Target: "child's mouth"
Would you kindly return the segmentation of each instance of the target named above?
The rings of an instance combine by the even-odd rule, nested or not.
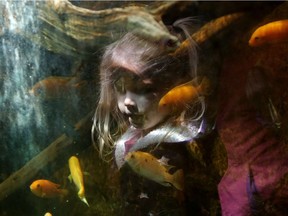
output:
[[[129,117],[129,121],[132,125],[133,126],[136,128],[142,127],[144,122],[144,115],[132,115],[130,116]]]

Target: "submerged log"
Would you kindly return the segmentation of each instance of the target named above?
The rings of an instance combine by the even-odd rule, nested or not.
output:
[[[0,184],[0,191],[1,189],[0,197],[0,201],[8,197],[12,193],[19,188],[23,187],[28,187],[27,183],[42,169],[46,166],[52,162],[56,161],[57,159],[61,159],[67,150],[71,148],[76,149],[82,149],[87,147],[81,143],[76,141],[81,137],[86,137],[91,138],[87,135],[87,131],[91,132],[90,131],[91,125],[91,120],[93,113],[92,112],[78,122],[74,127],[73,131],[68,132],[69,136],[65,133],[60,136],[41,152],[33,158],[17,171],[12,174],[5,180]],[[72,136],[75,134],[77,136]]]
[[[96,11],[75,6],[67,0],[46,0],[44,1],[37,1],[34,6],[31,2],[27,1],[25,6],[29,6],[36,8],[35,14],[36,18],[39,22],[39,32],[15,29],[16,33],[27,38],[51,51],[62,54],[80,57],[91,56],[95,55],[96,51],[119,37],[123,31],[128,31],[133,32],[139,36],[154,42],[163,43],[169,41],[169,44],[176,44],[168,49],[175,49],[179,42],[175,36],[171,35],[162,22],[161,17],[164,12],[173,6],[177,2],[164,2],[153,7],[133,6],[129,6],[121,8],[114,8]],[[0,23],[9,22],[9,17],[4,17],[9,15],[6,3],[0,3],[0,10],[4,11],[4,16],[0,19]],[[12,11],[12,16],[26,16]],[[18,4],[12,0],[9,4]],[[5,32],[1,27],[0,34]]]
[[[184,2],[174,1],[160,2],[156,1],[146,5],[139,3],[130,6],[123,1],[123,7],[95,10],[79,7],[66,0],[25,1],[19,2],[11,0],[6,1],[0,1],[0,10],[3,15],[0,19],[0,36],[5,33],[10,23],[9,19],[12,17],[17,21],[14,24],[26,16],[20,11],[11,11],[8,5],[14,3],[14,9],[18,7],[22,7],[35,9],[34,14],[35,19],[38,24],[38,29],[35,30],[12,27],[12,33],[22,36],[47,49],[54,52],[65,55],[83,58],[94,57],[96,53],[108,44],[118,39],[126,31],[133,32],[139,36],[154,42],[162,44],[166,47],[168,51],[175,50],[179,44],[179,40],[175,36],[171,35],[165,26],[162,22],[163,16],[171,15],[171,11],[176,11],[180,8],[186,8],[190,7],[196,11],[197,5],[195,2]],[[209,38],[199,35],[204,33],[208,36],[219,31],[223,26],[216,24],[213,22],[204,27],[206,32],[202,29],[193,37],[201,43]],[[225,21],[227,26],[238,17],[232,15]],[[190,14],[187,16],[192,16],[195,14]],[[201,10],[201,4],[198,9]],[[225,4],[221,6],[226,8]],[[223,21],[219,20],[218,23]]]

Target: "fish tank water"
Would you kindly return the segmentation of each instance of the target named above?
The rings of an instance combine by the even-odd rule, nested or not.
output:
[[[6,0],[0,2],[0,125],[0,216],[7,216],[71,216],[143,215],[147,216],[210,215],[288,215],[288,146],[287,142],[288,102],[287,82],[288,78],[288,5],[286,1],[241,2],[223,1],[132,1]]]

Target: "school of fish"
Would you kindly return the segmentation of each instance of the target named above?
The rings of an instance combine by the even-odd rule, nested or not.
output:
[[[169,173],[169,169],[173,167],[169,165],[166,163],[162,163],[164,162],[157,159],[157,158],[146,152],[136,151],[134,152],[130,152],[125,156],[125,160],[127,164],[131,167],[134,172],[141,176],[158,183],[164,186],[168,187],[172,185],[173,186],[177,189],[181,191],[185,190],[184,189],[184,181],[183,170],[181,169],[177,170],[175,173],[171,174]]]
[[[167,187],[172,186],[181,191],[184,191],[184,178],[182,168],[172,174],[168,171],[173,167],[167,163],[164,163],[149,153],[138,151],[128,152],[125,157],[125,161],[131,168],[137,174]],[[188,107],[192,103],[196,101],[199,96],[206,95],[208,94],[210,87],[210,82],[208,78],[204,77],[198,86],[194,80],[188,82],[177,86],[168,91],[160,100],[158,106],[159,109],[168,109],[173,112],[176,111],[181,111]],[[249,40],[249,45],[253,47],[263,46],[262,45],[288,42],[288,20],[278,20],[261,26],[255,30]],[[72,78],[56,77],[49,77],[36,83],[30,91],[31,94],[38,96],[45,93],[45,97],[50,98],[58,97],[59,93],[71,88],[71,82]],[[34,180],[30,187],[31,192],[35,195],[42,198],[51,198],[67,196],[68,190],[60,188],[60,185],[45,179]],[[88,207],[89,205],[85,196],[85,192],[83,174],[79,160],[76,156],[71,156],[68,161],[70,172],[69,179],[74,182],[78,190],[78,196]],[[251,190],[252,181],[249,177],[249,186],[247,190]],[[51,215],[48,212],[44,215]],[[196,151],[193,147],[193,152]]]
[[[68,194],[68,190],[64,189],[60,189],[60,185],[45,179],[38,179],[40,180],[36,180],[30,185],[30,189],[32,193],[39,197],[44,198],[53,198],[58,197],[62,198]],[[89,205],[86,199],[85,194],[84,181],[83,176],[83,172],[82,172],[79,160],[76,156],[71,156],[68,161],[70,172],[69,179],[74,182],[78,190],[78,196],[82,202],[83,201],[89,208]]]

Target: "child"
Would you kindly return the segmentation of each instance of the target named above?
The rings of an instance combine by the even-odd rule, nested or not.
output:
[[[204,78],[196,75],[196,69],[197,61],[195,47],[191,46],[189,55],[179,58],[167,52],[165,47],[142,39],[128,32],[124,37],[109,46],[104,54],[100,70],[101,82],[101,90],[99,103],[96,112],[93,126],[99,137],[99,149],[102,156],[107,152],[115,150],[115,157],[116,163],[121,172],[123,183],[121,187],[126,205],[126,210],[133,215],[184,215],[201,210],[206,203],[198,204],[197,195],[201,189],[194,193],[187,182],[187,176],[192,176],[195,164],[191,159],[186,148],[186,144],[193,140],[199,133],[203,124],[202,117],[205,110],[204,96],[206,92],[204,85]],[[170,106],[159,109],[159,102],[167,92],[177,86],[186,85],[188,83],[195,92],[195,99],[186,104],[182,108]],[[125,161],[134,169],[139,175],[135,175]],[[149,162],[148,167],[139,162]],[[136,151],[141,157],[136,158]],[[183,203],[184,193],[187,198]],[[188,208],[184,203],[190,203]],[[133,156],[127,159],[127,155]],[[189,83],[193,79],[193,84]],[[163,187],[163,185],[173,187]]]
[[[209,173],[204,171],[203,166],[195,163],[187,152],[186,145],[195,138],[202,129],[201,125],[205,119],[202,114],[205,108],[200,91],[198,95],[198,100],[190,103],[183,109],[159,109],[159,103],[169,90],[182,85],[196,78],[195,86],[200,86],[204,82],[193,69],[196,63],[189,64],[189,57],[178,58],[156,44],[141,39],[129,33],[109,47],[104,55],[101,67],[101,92],[99,104],[96,112],[94,126],[98,131],[100,152],[103,156],[104,147],[111,147],[115,152],[115,158],[117,165],[121,170],[123,182],[122,186],[123,196],[130,211],[135,210],[134,215],[151,215],[155,214],[174,215],[196,214],[205,215],[204,211],[211,207],[208,203],[213,203],[213,196],[217,195],[213,187],[208,194],[206,182],[216,179]],[[219,194],[223,215],[287,215],[288,176],[287,149],[287,144],[258,120],[257,111],[253,105],[256,101],[249,102],[249,98],[262,97],[263,93],[255,90],[254,74],[249,82],[249,72],[259,59],[259,55],[248,55],[251,50],[241,55],[234,50],[234,54],[224,62],[221,76],[219,97],[220,101],[217,116],[217,130],[226,148],[228,159],[228,168],[218,187]],[[135,153],[140,150],[149,153],[158,159],[163,158],[169,159],[167,164],[174,167],[170,174],[174,177],[178,170],[183,170],[184,176],[184,182],[182,187],[169,178],[154,176],[162,170],[157,168],[158,172],[153,172],[142,165],[143,161],[155,168],[152,157],[139,158]],[[285,59],[287,48],[280,52],[276,49],[271,57],[270,51],[266,51],[265,63],[278,70],[287,68],[285,64],[280,67],[276,65],[275,56]],[[177,192],[184,190],[186,207],[181,204],[177,204],[177,199],[170,188],[160,186],[170,183]],[[206,177],[200,184],[189,177],[202,175]],[[136,176],[126,164],[125,159],[128,154],[126,161],[133,170],[147,179]],[[113,134],[122,134],[115,143]],[[134,164],[130,165],[132,156],[138,159]],[[278,121],[272,115],[273,122],[277,127]],[[247,95],[247,84],[251,92]],[[161,184],[151,184],[152,180]],[[267,106],[266,103],[259,106]],[[270,112],[275,112],[270,108]],[[205,194],[203,199],[203,189]]]

